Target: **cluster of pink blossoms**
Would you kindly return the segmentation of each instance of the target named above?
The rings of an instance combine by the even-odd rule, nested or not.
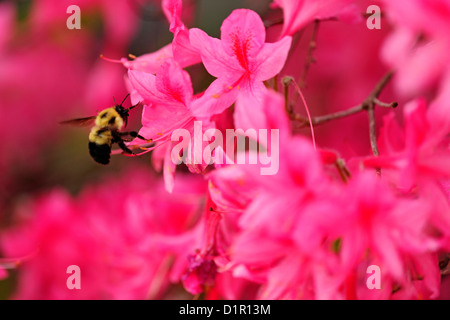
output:
[[[156,52],[120,62],[128,69],[126,81],[133,103],[142,102],[144,106],[140,134],[154,143],[145,145],[138,139],[129,145],[144,153],[152,151],[153,166],[163,172],[163,181],[143,170],[128,174],[126,180],[113,182],[104,187],[87,189],[75,200],[60,192],[55,192],[33,203],[35,216],[18,231],[14,229],[2,237],[2,251],[8,259],[19,258],[22,267],[17,298],[33,298],[40,291],[47,298],[174,298],[169,289],[171,284],[182,283],[188,293],[212,299],[431,299],[442,297],[441,281],[446,269],[442,259],[450,250],[450,62],[447,52],[450,45],[450,6],[446,0],[381,1],[383,24],[389,22],[394,31],[380,31],[375,36],[380,47],[375,49],[365,42],[334,47],[336,38],[320,38],[321,27],[332,35],[341,29],[366,28],[363,13],[369,2],[344,0],[328,1],[274,0],[272,10],[282,10],[282,25],[267,28],[259,14],[249,9],[236,9],[222,22],[220,40],[197,28],[188,29],[182,22],[182,0],[162,0],[162,7],[174,36],[172,42]],[[206,146],[211,142],[204,139],[210,130],[238,129],[277,130],[278,146],[256,137],[259,148],[235,154],[243,163],[206,162],[202,154],[192,156],[185,163],[189,172],[177,173],[172,151],[179,142],[171,139],[174,132],[183,128]],[[310,74],[302,91],[284,76],[302,77],[296,70],[305,70],[304,63],[297,60],[299,38],[311,24],[320,25],[318,39],[312,39],[306,58]],[[364,66],[369,76],[348,80],[352,87],[328,88],[333,100],[318,95],[329,84],[319,79],[337,79],[348,63],[348,76],[358,75]],[[195,92],[187,67],[200,64],[215,78],[203,92]],[[84,270],[82,290],[74,293],[65,287],[66,273],[54,273],[74,264]],[[361,103],[359,118],[340,127],[335,103]],[[383,69],[372,72],[365,59],[340,57],[341,66],[330,55],[345,48],[351,56],[357,50],[366,50]],[[244,161],[263,150],[278,158],[278,171],[271,175],[261,175],[266,163]],[[331,114],[329,121],[336,121],[335,125],[313,133],[301,128],[319,127],[323,114]],[[385,88],[398,105],[385,103],[377,98]],[[377,287],[371,286],[368,279],[374,266],[380,271]],[[334,30],[327,30],[326,23],[344,24]],[[312,103],[295,102],[295,94],[302,96]],[[195,121],[202,121],[202,133],[195,130]],[[377,87],[376,82],[388,71],[389,76]],[[315,117],[302,116],[306,107]],[[217,148],[215,160],[225,155]],[[317,73],[312,62],[312,54],[316,57]],[[375,123],[380,124],[375,132],[371,126]],[[389,87],[391,76],[394,88]]]
[[[57,189],[18,208],[18,216],[27,223],[2,233],[2,251],[7,258],[0,260],[7,266],[14,264],[19,265],[20,275],[17,290],[13,297],[21,299],[160,299],[171,283],[179,282],[188,265],[187,252],[193,252],[201,243],[201,228],[206,187],[203,181],[196,176],[180,177],[171,196],[167,193],[161,180],[148,170],[138,168],[124,172],[123,177],[111,177],[102,184],[87,186],[77,198],[71,197],[65,190]],[[77,265],[81,271],[81,290],[68,290],[66,282],[70,275],[66,271],[70,265]]]

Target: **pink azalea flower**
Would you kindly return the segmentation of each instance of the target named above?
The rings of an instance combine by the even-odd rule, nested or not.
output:
[[[438,179],[450,176],[450,169],[448,165],[450,162],[450,154],[448,148],[442,145],[449,128],[436,127],[427,120],[426,100],[420,99],[408,103],[404,108],[405,124],[404,133],[399,127],[394,118],[394,114],[389,114],[385,119],[385,124],[380,135],[380,157],[371,157],[364,161],[365,165],[376,166],[389,169],[388,171],[392,169],[398,174],[395,182],[400,189],[409,192],[415,186],[430,179]]]
[[[308,141],[300,137],[291,136],[289,123],[283,107],[282,99],[272,92],[266,92],[261,109],[266,116],[265,123],[268,128],[279,128],[282,141],[280,148],[280,162],[278,174],[268,176],[260,176],[259,165],[236,165],[222,168],[210,173],[210,196],[219,209],[236,216],[239,231],[233,238],[229,252],[229,262],[227,268],[231,269],[234,277],[241,277],[255,282],[264,284],[258,295],[259,298],[272,299],[286,298],[291,299],[299,297],[301,291],[300,287],[307,287],[310,281],[320,281],[332,273],[331,262],[335,260],[334,255],[323,250],[324,233],[314,227],[318,222],[319,212],[335,211],[333,201],[328,201],[325,195],[332,194],[328,178],[324,174],[320,156]],[[321,290],[317,296],[333,296]],[[314,295],[308,292],[301,297],[308,298]],[[323,267],[314,268],[316,262]],[[328,288],[338,285],[329,283]],[[279,213],[283,218],[275,218]]]
[[[431,102],[427,111],[427,120],[430,125],[431,134],[437,137],[437,139],[442,141],[442,145],[450,145],[450,138],[447,136],[450,131],[450,114],[448,111],[448,102],[450,98],[450,72],[446,74],[446,75],[442,82],[442,84],[434,100]]]
[[[189,107],[193,99],[193,93],[192,84],[189,75],[186,71],[182,70],[178,63],[172,59],[167,59],[162,65],[156,76],[145,72],[134,70],[129,70],[128,74],[130,83],[139,96],[138,101],[143,101],[145,105],[142,118],[142,127],[139,134],[148,139],[152,139],[156,142],[158,146],[164,145],[164,159],[164,176],[166,183],[167,190],[170,192],[173,188],[173,178],[175,173],[176,165],[172,158],[172,149],[175,143],[171,141],[171,137],[174,130],[185,129],[190,132],[191,137],[194,137],[194,118],[191,113]],[[208,165],[201,159],[197,159],[195,153],[186,163],[191,171],[196,172],[200,172]],[[206,124],[201,127],[205,130],[210,127]]]
[[[189,41],[189,31],[182,21],[181,17],[183,9],[182,2],[181,0],[162,0],[162,8],[164,13],[170,24],[169,30],[174,34],[173,42],[165,46],[154,52],[145,54],[138,57],[134,57],[130,60],[123,58],[119,61],[127,68],[131,70],[138,70],[150,73],[155,74],[164,61],[169,58],[173,58],[184,68],[201,62],[201,57]]]
[[[185,29],[185,27],[181,19],[182,7],[182,1],[180,0],[162,0],[162,9],[166,17],[170,24],[170,26],[169,30],[172,32],[178,29]]]
[[[82,219],[77,213],[69,196],[65,192],[55,191],[36,201],[30,209],[21,209],[28,213],[33,212],[34,218],[30,223],[22,225],[20,229],[11,229],[2,235],[2,250],[7,258],[19,258],[25,256],[30,257],[22,262],[20,267],[23,272],[20,276],[15,298],[20,299],[28,299],[39,298],[44,299],[95,298],[95,288],[101,286],[102,278],[93,276],[91,266],[98,266],[98,261],[101,257],[99,244],[83,224]],[[77,265],[84,271],[83,278],[86,279],[83,290],[69,291],[66,286],[67,275],[66,270],[69,265]],[[102,273],[103,269],[97,269],[97,272]]]
[[[43,0],[30,3],[26,21],[18,21],[15,4],[0,3],[0,105],[6,105],[3,118],[20,119],[20,127],[12,120],[1,126],[0,192],[6,200],[15,192],[8,180],[24,162],[28,169],[38,165],[37,155],[44,141],[55,145],[55,123],[75,113],[73,107],[90,109],[88,114],[111,103],[112,91],[116,99],[123,90],[123,65],[128,69],[125,84],[133,104],[143,102],[141,135],[153,141],[136,140],[127,143],[138,155],[152,151],[152,168],[163,172],[163,178],[138,167],[84,188],[77,197],[59,189],[7,202],[12,224],[0,234],[0,280],[8,276],[9,268],[17,285],[11,299],[177,299],[201,294],[206,299],[423,299],[446,298],[446,268],[438,258],[450,251],[450,68],[448,35],[450,8],[447,0],[383,1],[382,30],[369,30],[361,17],[370,0],[359,3],[349,0],[274,0],[272,6],[282,9],[268,14],[283,15],[283,24],[266,30],[259,14],[246,8],[233,11],[222,23],[220,39],[212,38],[200,29],[187,28],[190,0],[141,0],[112,6],[109,0],[79,1],[83,18],[81,31],[64,28],[69,0]],[[297,114],[305,111],[296,91],[285,88],[288,101],[268,87],[287,75],[301,82],[312,114],[320,116],[363,102],[387,67],[394,71],[394,86],[386,85],[379,100],[399,102],[399,109],[376,108],[379,157],[370,156],[367,115],[362,109],[360,114],[314,127],[318,141],[299,135]],[[84,21],[102,22],[101,51],[106,56],[124,56],[138,21],[140,6],[149,1],[161,6],[174,41],[154,52],[108,64],[88,52],[97,39]],[[232,153],[237,164],[206,162],[203,152],[213,129],[223,131],[233,128],[257,130],[258,136],[246,137],[253,143],[243,151],[216,149],[227,160]],[[190,75],[184,68],[200,62],[215,79],[203,93],[195,94]],[[317,20],[361,21],[359,25],[321,21],[315,49],[305,27]],[[81,290],[67,288],[67,267],[73,265],[81,267]],[[371,290],[366,282],[370,265],[381,268],[381,289]],[[262,174],[268,167],[261,155],[271,155],[272,176]],[[275,131],[279,139],[264,139],[258,130]],[[417,99],[405,104],[405,100],[420,94],[431,100]],[[299,35],[296,48],[291,48],[292,36]],[[190,142],[189,153],[177,148]],[[184,162],[191,175],[173,159]],[[182,131],[183,135],[178,142],[171,139]],[[295,121],[287,116],[292,105]],[[58,68],[41,63],[45,59]],[[339,164],[344,154],[346,167]],[[202,130],[195,125],[202,119]]]
[[[18,209],[29,217],[15,227],[3,233],[1,239],[2,251],[8,259],[21,258],[17,268],[18,285],[13,297],[19,299],[154,299],[162,296],[172,282],[180,282],[182,273],[186,270],[188,262],[186,258],[188,252],[192,252],[201,241],[201,231],[196,225],[204,202],[205,182],[195,176],[178,176],[176,188],[170,196],[165,190],[163,183],[145,170],[134,170],[127,172],[122,179],[112,178],[96,186],[89,186],[76,198],[72,198],[65,191],[55,190]],[[69,265],[76,265],[80,267],[81,275],[80,281],[81,289],[69,289],[66,285],[69,275],[66,270]],[[177,243],[163,245],[168,238],[177,239]]]
[[[217,275],[215,282],[215,286],[211,288],[205,295],[205,299],[212,300],[240,300],[255,300],[257,296],[259,285],[245,279],[234,277],[231,272],[222,272]]]
[[[182,0],[162,0],[162,6],[163,10],[170,24],[169,30],[174,34],[172,45],[174,59],[184,68],[191,65],[196,64],[201,62],[201,58],[199,54],[190,43],[189,38],[189,30],[182,21],[183,5]]]
[[[309,142],[299,137],[290,135],[288,123],[281,102],[273,98],[261,108],[267,116],[267,127],[279,127],[283,134],[283,143],[280,147],[280,171],[272,176],[261,176],[256,165],[235,165],[219,169],[209,174],[211,198],[221,210],[237,215],[238,233],[232,238],[227,265],[234,275],[262,284],[257,297],[269,299],[289,299],[306,298],[325,299],[388,298],[396,291],[396,297],[423,298],[437,297],[439,286],[439,271],[436,265],[432,268],[423,267],[418,255],[431,264],[438,261],[433,253],[442,245],[442,240],[426,230],[433,220],[433,205],[426,199],[412,199],[395,194],[374,172],[359,172],[345,185],[329,176],[323,166],[321,154],[315,150]],[[365,280],[367,267],[372,264],[379,265],[383,273],[383,290],[372,291],[367,288]]]
[[[219,210],[229,213],[242,213],[253,198],[255,192],[252,184],[238,182],[244,182],[247,177],[245,171],[239,170],[234,166],[226,166],[218,170],[216,170],[207,176],[209,180],[209,193],[212,200]]]
[[[203,292],[206,288],[211,286],[214,284],[217,272],[217,267],[214,258],[220,254],[219,249],[217,246],[217,239],[218,229],[221,219],[222,219],[221,214],[209,209],[206,215],[205,222],[205,231],[203,240],[202,249],[197,249],[195,253],[188,256],[189,265],[186,273],[182,277],[183,284],[187,291],[194,295]]]
[[[198,253],[197,254],[188,256],[189,265],[187,273],[182,277],[183,284],[187,291],[194,295],[202,293],[206,287],[211,286],[214,284],[217,271],[216,265],[214,261],[211,257],[204,257]]]
[[[420,99],[408,103],[404,108],[405,126],[403,131],[395,121],[393,114],[387,116],[383,127],[380,133],[380,157],[368,157],[364,162],[366,166],[382,168],[382,174],[398,188],[402,193],[416,194],[430,201],[434,205],[435,209],[430,219],[431,225],[441,232],[442,240],[447,244],[450,238],[449,230],[450,226],[450,218],[447,213],[450,212],[450,208],[445,190],[441,188],[441,180],[450,178],[450,153],[446,136],[449,131],[449,127],[441,126],[434,126],[434,119],[442,124],[448,123],[448,115],[438,110],[444,106],[436,104],[427,111],[425,99]],[[443,114],[440,118],[433,118],[438,114]]]
[[[258,297],[268,299],[295,299],[299,298],[330,299],[345,298],[349,299],[390,298],[392,290],[397,292],[397,297],[422,298],[436,298],[439,288],[439,272],[435,255],[425,256],[430,252],[437,251],[438,241],[427,234],[426,228],[432,207],[425,201],[398,197],[372,173],[362,173],[353,178],[348,186],[338,186],[330,183],[321,171],[316,172],[307,166],[319,161],[310,146],[309,154],[305,145],[295,159],[303,156],[310,160],[307,165],[303,165],[303,177],[319,174],[320,180],[302,179],[293,179],[291,174],[264,182],[254,170],[248,171],[246,176],[235,181],[235,185],[250,184],[257,190],[254,197],[246,203],[239,220],[240,231],[230,247],[230,266],[235,277],[242,277],[262,284]],[[372,291],[367,288],[365,280],[367,266],[372,264],[380,266],[383,277],[383,289]],[[425,257],[431,266],[434,260],[434,268],[421,267]],[[234,166],[235,171],[242,170],[240,166]],[[302,145],[301,140],[297,140],[296,146]],[[416,256],[423,256],[422,261]]]
[[[315,20],[318,19],[320,20],[335,17],[345,20],[353,21],[357,21],[361,20],[357,7],[353,4],[353,0],[334,0],[330,1],[318,0],[274,0],[274,6],[282,7],[284,20],[281,36],[292,35],[296,32]]]
[[[163,11],[166,17],[170,24],[170,31],[173,32],[177,29],[184,29],[185,25],[183,21],[187,21],[188,26],[191,23],[194,17],[194,11],[197,4],[192,0],[161,0],[161,6]]]
[[[414,299],[420,300],[429,299],[436,299],[440,293],[441,277],[439,266],[437,262],[437,256],[435,252],[432,252],[424,254],[415,254],[414,256],[404,259],[405,263],[408,267],[409,279],[402,284],[404,285],[399,285],[398,283],[394,284],[394,291],[392,294],[391,299],[411,300]]]
[[[291,126],[285,113],[283,97],[271,90],[264,90],[258,100],[254,101],[254,97],[247,95],[242,95],[237,101],[235,105],[236,107],[233,115],[235,126],[244,130],[251,129],[257,130],[262,129],[267,129],[269,131],[273,129],[279,130],[279,140],[283,141],[289,138],[291,134]],[[266,147],[270,148],[269,141],[266,142]]]
[[[157,73],[157,72],[166,59],[175,59],[180,65],[183,68],[199,63],[201,60],[197,52],[194,52],[189,43],[186,32],[179,32],[177,36],[171,43],[166,45],[155,52],[147,53],[137,57],[135,57],[131,60],[123,58],[119,61],[123,64],[123,66],[130,70],[138,70],[153,74]],[[111,60],[115,62],[117,61]]]
[[[219,174],[220,170],[243,172],[243,176],[234,181],[234,187],[230,180],[236,176],[224,172],[226,184],[217,181],[218,177],[214,177],[214,189],[209,191],[214,194],[216,188],[225,188],[220,195],[225,195],[234,190],[244,190],[250,188],[249,197],[243,204],[238,222],[241,231],[236,236],[229,249],[230,261],[234,277],[242,277],[263,285],[258,295],[259,298],[268,299],[327,298],[336,298],[336,289],[343,279],[337,278],[331,279],[334,267],[338,262],[334,254],[328,249],[330,245],[323,228],[319,228],[326,218],[327,212],[337,212],[332,195],[334,191],[323,171],[319,155],[309,142],[299,137],[293,137],[289,140],[283,142],[283,149],[280,153],[280,170],[276,175],[261,177],[259,172],[249,165],[238,166],[216,170]],[[244,197],[238,193],[237,200]]]
[[[238,9],[233,11],[229,17],[225,19],[221,27],[221,39],[212,38],[203,31],[195,28],[190,30],[190,44],[199,51],[204,65],[209,73],[218,79],[213,82],[205,92],[203,96],[193,103],[191,107],[194,116],[208,119],[213,115],[221,113],[240,97],[258,99],[260,100],[265,89],[263,82],[275,76],[282,68],[287,57],[292,38],[288,36],[275,43],[265,43],[265,28],[261,19],[257,13],[246,9]],[[251,107],[245,104],[246,109]]]
[[[394,81],[398,92],[408,97],[416,97],[417,93],[424,94],[427,90],[432,89],[441,82],[444,75],[450,73],[448,52],[450,48],[450,43],[447,31],[450,27],[450,4],[445,0],[439,0],[430,2],[421,0],[411,1],[384,1],[385,11],[396,27],[394,31],[386,40],[381,52],[383,60],[392,68],[396,70]]]
[[[137,70],[153,74],[155,74],[158,70],[164,61],[169,58],[173,58],[173,52],[172,43],[165,46],[154,52],[149,53],[142,55],[130,60],[123,58],[119,61],[123,64],[123,66],[130,70]]]
[[[396,196],[385,184],[380,181],[374,173],[363,172],[351,180],[342,198],[346,203],[339,215],[329,217],[331,226],[340,223],[339,227],[329,230],[330,236],[341,239],[341,246],[340,253],[343,268],[349,270],[361,261],[368,251],[370,258],[375,260],[380,267],[384,276],[392,279],[392,283],[396,283],[403,288],[410,286],[414,277],[410,278],[408,274],[414,270],[408,262],[414,260],[416,256],[436,251],[438,247],[438,241],[427,234],[426,229],[432,208],[427,200],[419,199],[413,200]],[[436,269],[431,269],[420,274],[424,278],[435,277]],[[434,292],[436,293],[438,284],[435,282]],[[388,294],[392,288],[386,287]]]
[[[86,211],[99,213],[89,215],[89,225],[97,237],[104,240],[109,245],[106,249],[110,254],[115,267],[112,271],[115,281],[110,286],[115,298],[137,299],[135,297],[154,299],[160,298],[171,284],[181,282],[181,277],[188,265],[187,257],[189,252],[193,252],[199,245],[202,239],[201,216],[204,206],[205,190],[206,185],[201,177],[179,174],[176,178],[176,184],[171,194],[167,193],[163,181],[144,171],[138,170],[129,173],[123,178],[130,182],[128,186],[119,183],[115,185],[111,183],[107,189],[101,185],[95,190],[86,189],[80,202],[86,203]],[[115,198],[117,202],[111,201],[109,206],[105,207],[103,199],[108,197]],[[91,197],[94,190],[97,197]]]

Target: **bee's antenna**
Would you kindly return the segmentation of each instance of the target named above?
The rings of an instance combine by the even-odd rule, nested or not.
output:
[[[120,105],[121,107],[125,101],[130,95],[129,93],[128,93],[123,100]]]
[[[142,103],[140,102],[136,103],[138,104],[133,105],[128,108],[128,111],[140,105]]]
[[[130,94],[128,93],[123,100],[120,105],[118,104],[117,103],[114,96],[113,95],[113,100],[116,106],[123,106],[123,104]]]

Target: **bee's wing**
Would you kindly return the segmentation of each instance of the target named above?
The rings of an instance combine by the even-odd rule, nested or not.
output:
[[[65,125],[82,126],[92,126],[95,122],[96,116],[92,116],[90,117],[83,118],[79,118],[63,121],[59,123]]]

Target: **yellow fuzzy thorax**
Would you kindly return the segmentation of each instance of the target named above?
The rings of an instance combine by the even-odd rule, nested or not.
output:
[[[107,127],[111,129],[119,130],[123,127],[124,123],[123,119],[115,109],[116,108],[112,107],[101,111],[97,116],[95,122],[96,127],[105,128]]]

